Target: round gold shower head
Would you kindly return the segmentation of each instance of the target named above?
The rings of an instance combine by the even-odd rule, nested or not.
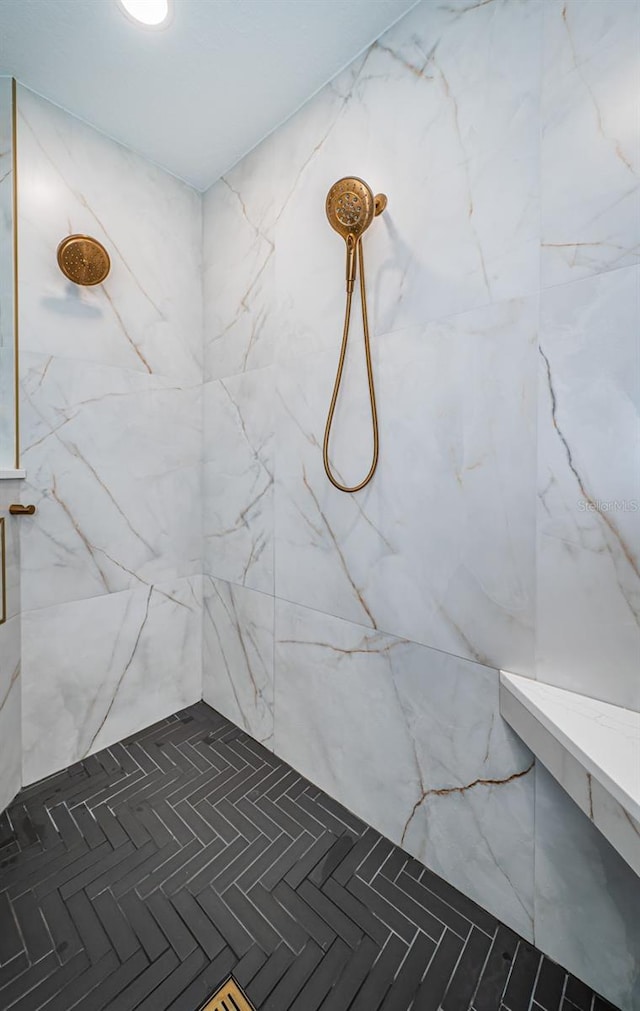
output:
[[[100,284],[105,280],[109,273],[110,267],[110,258],[104,246],[97,240],[88,236],[77,234],[66,236],[59,245],[57,251],[57,259],[59,267],[67,278],[78,285],[89,286]]]
[[[357,177],[344,177],[336,182],[331,188],[326,198],[326,212],[330,224],[346,241],[350,235],[357,240],[369,226],[373,220],[375,209],[374,196],[368,185],[361,179]]]

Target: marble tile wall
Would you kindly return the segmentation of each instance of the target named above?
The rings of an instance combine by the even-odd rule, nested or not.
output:
[[[235,584],[204,575],[203,600],[204,627],[203,632],[203,697],[214,699],[218,709],[232,715],[233,721],[265,746],[273,748],[274,728],[274,597],[268,594],[256,592]]]
[[[638,96],[640,81],[640,8],[637,2],[573,1],[545,5],[541,113],[541,278],[540,369],[538,403],[538,503],[536,673],[540,679],[621,705],[640,709],[640,466],[640,267],[640,150]]]
[[[538,679],[640,711],[640,267],[625,267],[545,290],[541,297],[538,451],[537,651],[536,674]]]
[[[20,481],[0,480],[0,537],[4,543],[0,550],[0,812],[13,798],[21,786],[21,672],[19,521],[10,516],[8,510],[11,503],[20,501]],[[0,470],[15,468],[14,351],[13,300],[13,170],[12,137],[12,83],[10,78],[0,78]]]
[[[356,812],[448,880],[455,880],[464,892],[488,907],[501,909],[503,917],[523,936],[533,936],[533,757],[497,716],[498,684],[495,671],[467,660],[285,601],[276,600],[276,664],[275,751]]]
[[[201,636],[202,576],[194,576],[163,582],[140,584],[135,588],[26,611],[23,615],[23,758],[25,783],[33,782],[129,735],[133,726],[144,727],[189,704],[201,696]]]
[[[21,521],[22,552],[24,779],[29,783],[201,698],[201,472],[202,402],[201,197],[180,182],[24,88],[18,88],[21,374],[23,464],[28,473],[21,495],[39,509],[35,517]],[[63,237],[76,231],[96,236],[109,250],[113,267],[107,282],[95,288],[80,288],[67,281],[58,269],[54,251]]]
[[[20,546],[19,529],[20,519],[9,516],[9,506],[14,502],[19,502],[21,482],[16,480],[0,480],[0,520],[4,521],[4,567],[0,557],[0,594],[4,593],[6,601],[6,621],[0,625],[0,812],[11,802],[21,786],[22,731],[21,724],[21,659],[20,594]],[[0,599],[0,620],[2,617],[2,605]]]
[[[639,905],[640,888],[587,819],[557,924],[544,904],[567,865],[567,849],[580,813],[566,794],[556,792],[551,816],[548,779],[498,714],[497,667],[636,705],[639,516],[633,505],[612,515],[598,502],[637,499],[638,255],[640,236],[636,95],[640,4],[574,0],[421,3],[290,120],[205,194],[204,698],[372,823],[625,1009],[640,1009],[639,925],[615,909],[618,894]],[[389,208],[364,237],[381,436],[381,460],[373,483],[358,496],[345,496],[328,485],[321,462],[322,435],[338,354],[343,309],[343,246],[324,220],[324,199],[333,180],[353,172],[389,194]],[[358,313],[331,445],[335,467],[345,480],[357,480],[368,469],[372,444]],[[612,889],[588,871],[596,850]],[[598,956],[613,942],[618,946],[616,966]]]
[[[545,4],[541,108],[542,124],[541,275],[544,288],[640,263],[640,205],[638,196],[640,159],[637,123],[639,16],[636,0],[609,3],[605,0],[549,0]]]

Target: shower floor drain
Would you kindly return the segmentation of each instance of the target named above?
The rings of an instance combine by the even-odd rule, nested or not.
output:
[[[201,1011],[256,1011],[253,1006],[242,992],[231,976],[215,993],[201,1009]]]

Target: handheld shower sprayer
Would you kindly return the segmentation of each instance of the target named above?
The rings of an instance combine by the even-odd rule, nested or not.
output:
[[[387,197],[383,194],[374,195],[369,186],[359,177],[346,177],[337,181],[330,189],[326,201],[326,213],[330,224],[346,242],[346,290],[347,294],[344,327],[339,363],[324,435],[323,458],[326,474],[333,485],[341,491],[351,493],[361,490],[369,483],[377,467],[379,447],[378,425],[371,357],[366,298],[362,236],[374,218],[383,212],[387,204]],[[373,432],[373,460],[368,474],[360,484],[352,487],[345,486],[334,477],[329,460],[329,439],[343,372],[348,340],[352,297],[358,267],[360,275],[360,289],[367,373]]]
[[[346,177],[336,182],[331,188],[326,198],[326,213],[330,224],[345,240],[347,252],[346,277],[348,293],[353,291],[356,273],[356,257],[358,241],[370,225],[374,217],[381,213],[386,206],[387,200],[386,195],[380,194],[375,197],[367,184],[357,177]]]

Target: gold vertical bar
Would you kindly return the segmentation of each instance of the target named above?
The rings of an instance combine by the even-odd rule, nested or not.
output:
[[[2,586],[0,596],[0,625],[6,622],[7,618],[7,600],[6,577],[6,554],[5,531],[5,518],[0,516],[0,566],[2,582]]]
[[[19,397],[20,393],[19,380],[19,322],[18,299],[18,193],[17,126],[17,86],[15,78],[12,78],[12,212],[13,240],[13,314],[14,336],[14,408],[15,468],[20,469],[20,418]]]

